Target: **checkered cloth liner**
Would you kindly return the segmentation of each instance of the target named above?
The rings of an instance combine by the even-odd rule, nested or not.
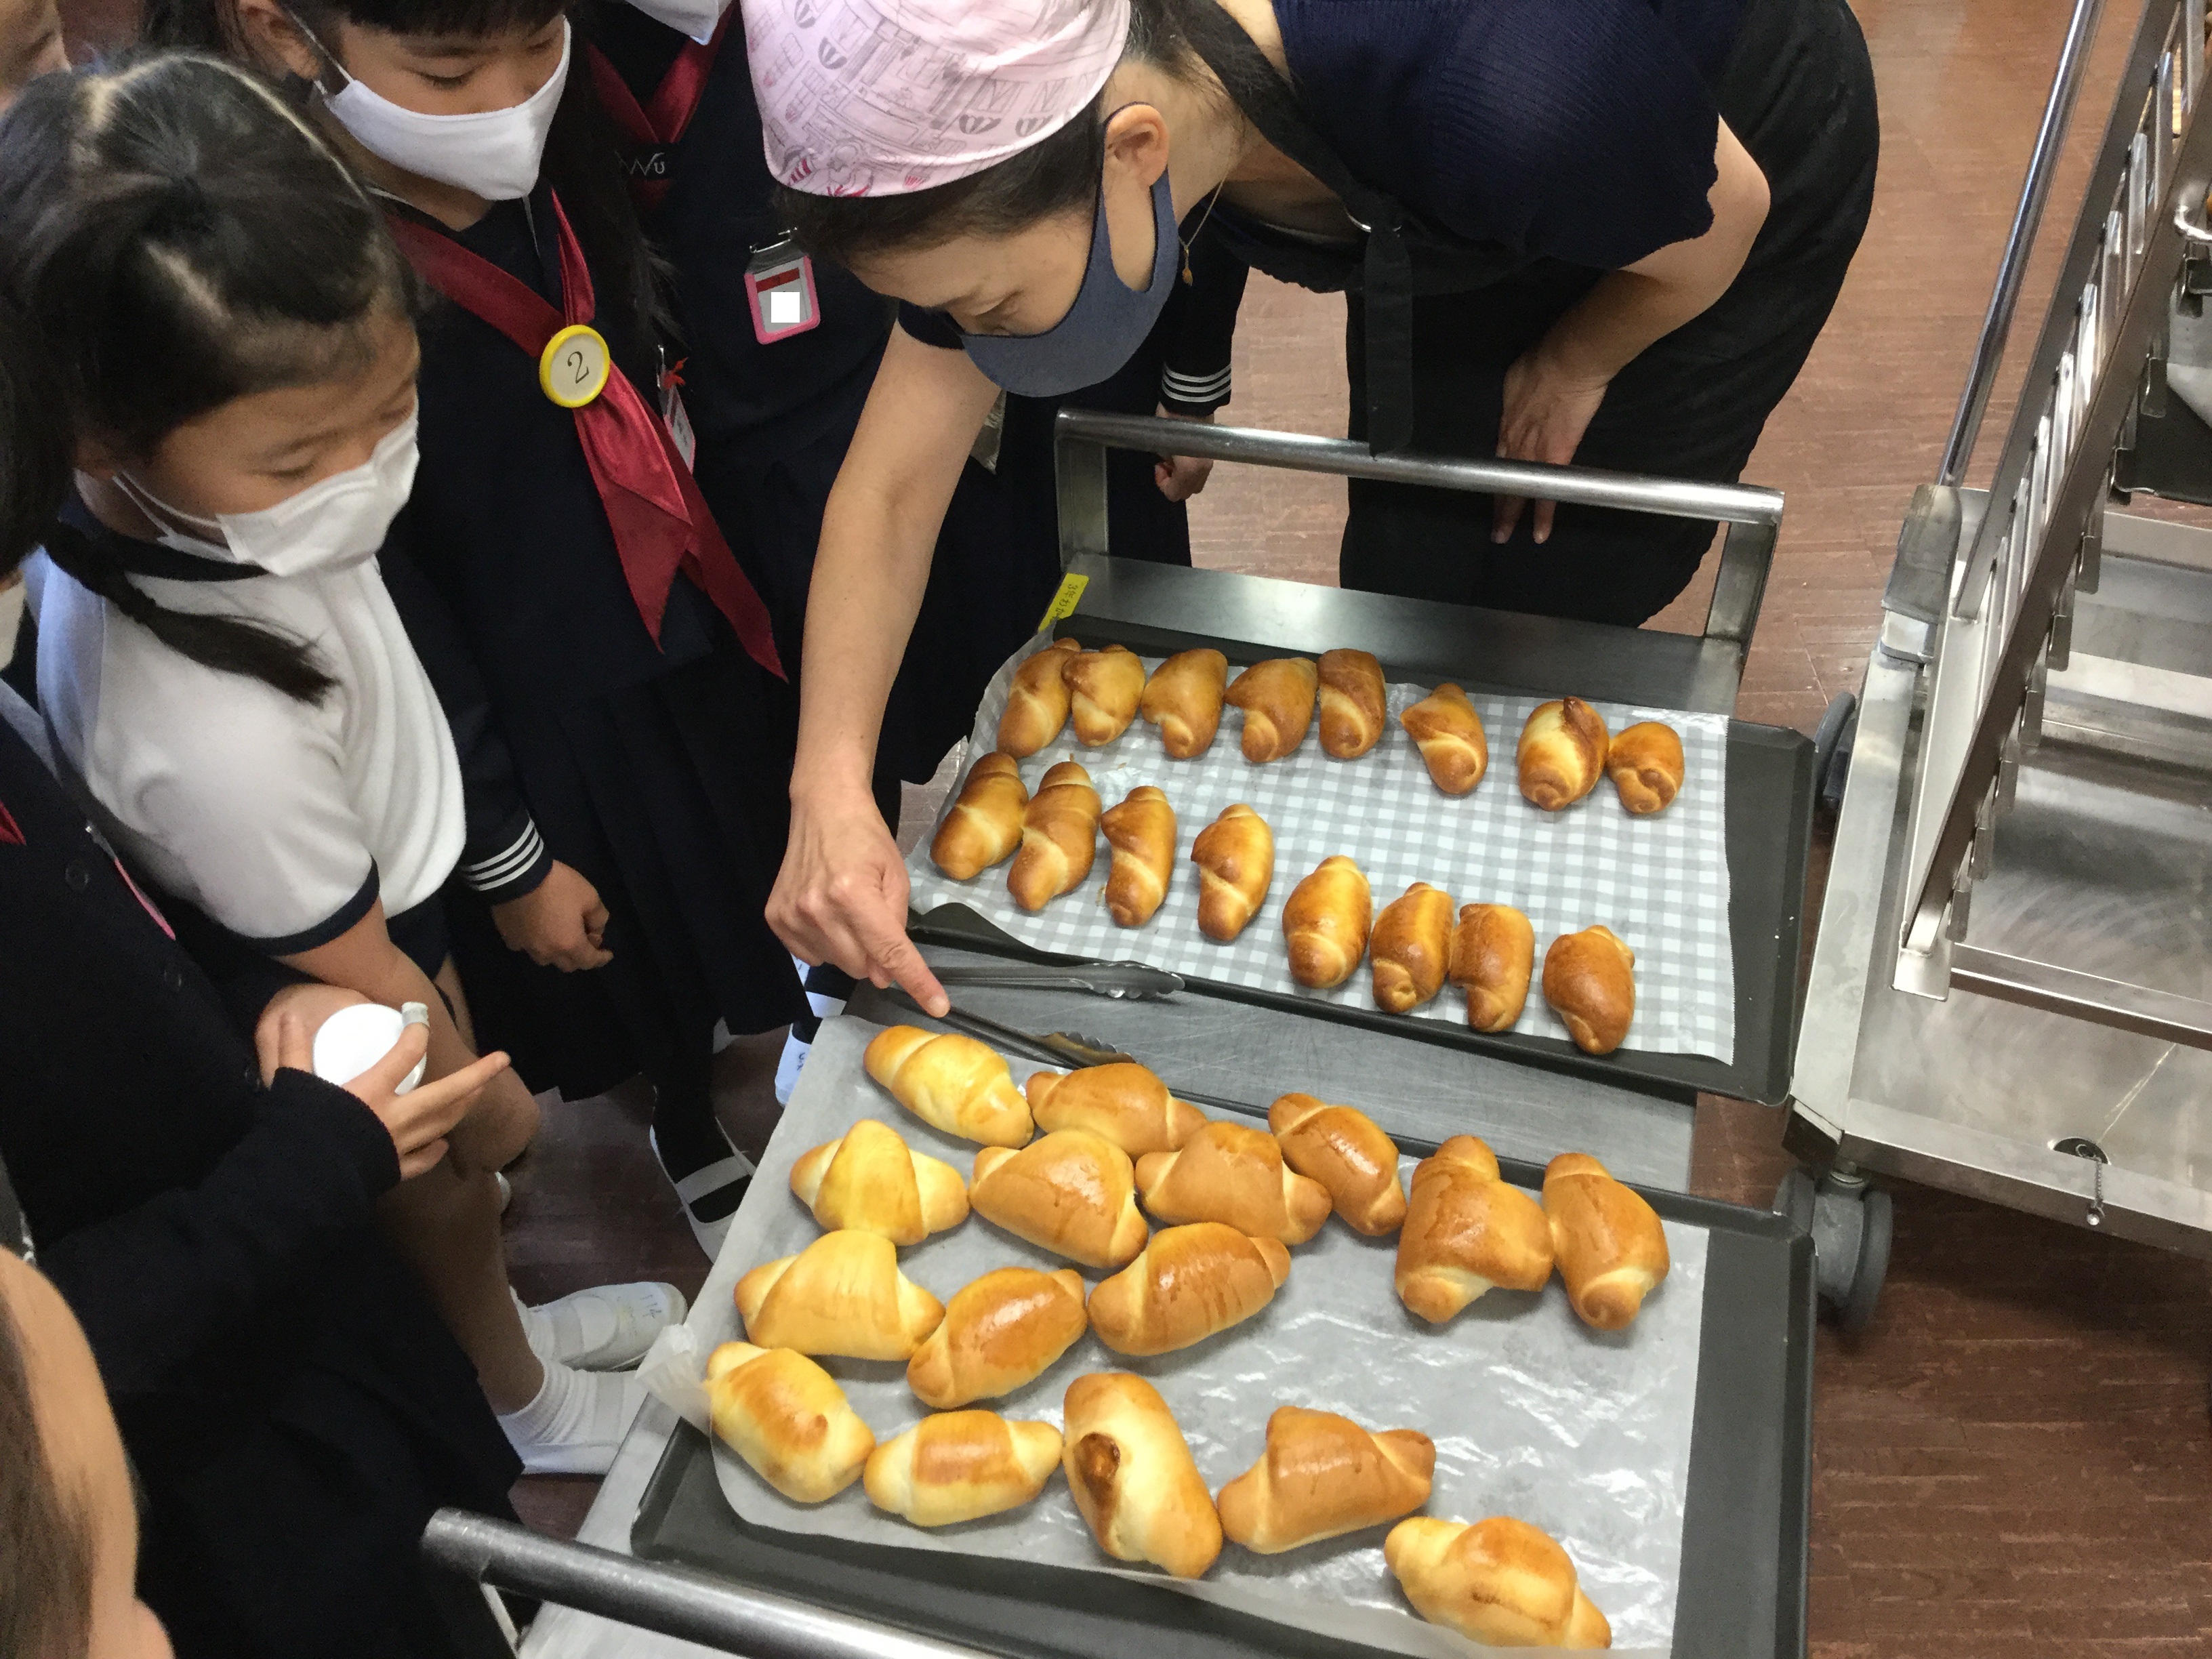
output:
[[[1637,1011],[1624,1048],[1734,1059],[1735,1002],[1725,826],[1726,717],[1597,703],[1611,732],[1643,720],[1664,720],[1683,738],[1686,781],[1677,801],[1652,818],[1631,817],[1607,781],[1562,814],[1543,813],[1516,789],[1514,749],[1535,697],[1473,696],[1490,739],[1491,768],[1473,794],[1454,799],[1437,790],[1397,715],[1431,688],[1392,684],[1385,738],[1358,760],[1337,761],[1322,751],[1316,728],[1292,757],[1258,766],[1240,753],[1241,713],[1228,709],[1213,746],[1194,761],[1170,761],[1142,718],[1104,750],[1081,749],[1070,731],[1020,766],[1032,791],[1052,763],[1073,757],[1088,769],[1107,808],[1144,783],[1160,787],[1176,811],[1179,869],[1153,920],[1136,930],[1116,927],[1102,902],[1110,853],[1103,838],[1087,883],[1031,916],[1011,901],[1003,864],[966,883],[949,881],[929,860],[927,837],[908,858],[913,906],[925,913],[945,903],[964,903],[1024,945],[1089,960],[1137,960],[1193,978],[1371,1009],[1371,978],[1364,966],[1334,992],[1309,991],[1291,980],[1279,921],[1294,885],[1331,854],[1350,855],[1370,878],[1376,912],[1419,879],[1445,889],[1455,902],[1507,902],[1528,914],[1537,939],[1536,978],[1516,1032],[1565,1038],[1566,1030],[1540,994],[1543,952],[1558,935],[1602,922],[1636,951]],[[1198,931],[1196,875],[1187,861],[1192,840],[1227,806],[1241,800],[1267,820],[1277,841],[1274,878],[1262,908],[1236,941],[1220,945]],[[1042,636],[1004,666],[985,693],[963,763],[992,750],[1014,666],[1048,641]],[[1450,987],[1411,1017],[1464,1023],[1465,998]]]

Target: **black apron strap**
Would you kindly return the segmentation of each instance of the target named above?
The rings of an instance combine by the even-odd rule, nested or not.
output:
[[[1190,43],[1264,137],[1336,195],[1365,233],[1361,298],[1364,320],[1368,442],[1372,453],[1401,451],[1411,445],[1413,428],[1412,356],[1413,272],[1406,238],[1407,215],[1397,200],[1360,182],[1308,120],[1291,92],[1254,42],[1224,10],[1205,5],[1189,33]]]

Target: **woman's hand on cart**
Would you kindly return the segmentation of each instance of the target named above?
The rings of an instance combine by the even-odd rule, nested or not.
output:
[[[904,930],[910,888],[902,858],[872,798],[864,788],[849,799],[794,795],[787,851],[766,910],[769,925],[789,949],[809,963],[829,963],[883,989],[896,983],[933,1017],[949,1010],[950,1000]]]
[[[1156,459],[1155,483],[1164,496],[1172,502],[1183,502],[1204,489],[1213,465],[1212,459],[1163,454]],[[1163,416],[1211,424],[1213,416],[1180,414],[1162,405],[1157,412]]]

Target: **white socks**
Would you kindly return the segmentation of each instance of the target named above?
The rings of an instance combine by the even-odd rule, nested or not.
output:
[[[604,1475],[645,1396],[641,1384],[628,1375],[586,1372],[554,1361],[544,1364],[544,1378],[539,1392],[528,1405],[498,1419],[511,1444],[523,1461],[526,1473]]]

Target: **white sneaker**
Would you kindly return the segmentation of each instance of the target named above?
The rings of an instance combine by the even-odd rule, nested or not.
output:
[[[522,1410],[499,1416],[499,1423],[528,1474],[605,1475],[611,1467],[621,1441],[647,1396],[643,1386],[632,1376],[580,1371],[555,1360],[544,1364],[544,1379],[538,1395]]]
[[[539,1359],[592,1371],[622,1370],[638,1363],[661,1328],[683,1320],[688,1306],[678,1287],[665,1283],[638,1282],[592,1287],[532,1308],[514,1298],[530,1346]]]

